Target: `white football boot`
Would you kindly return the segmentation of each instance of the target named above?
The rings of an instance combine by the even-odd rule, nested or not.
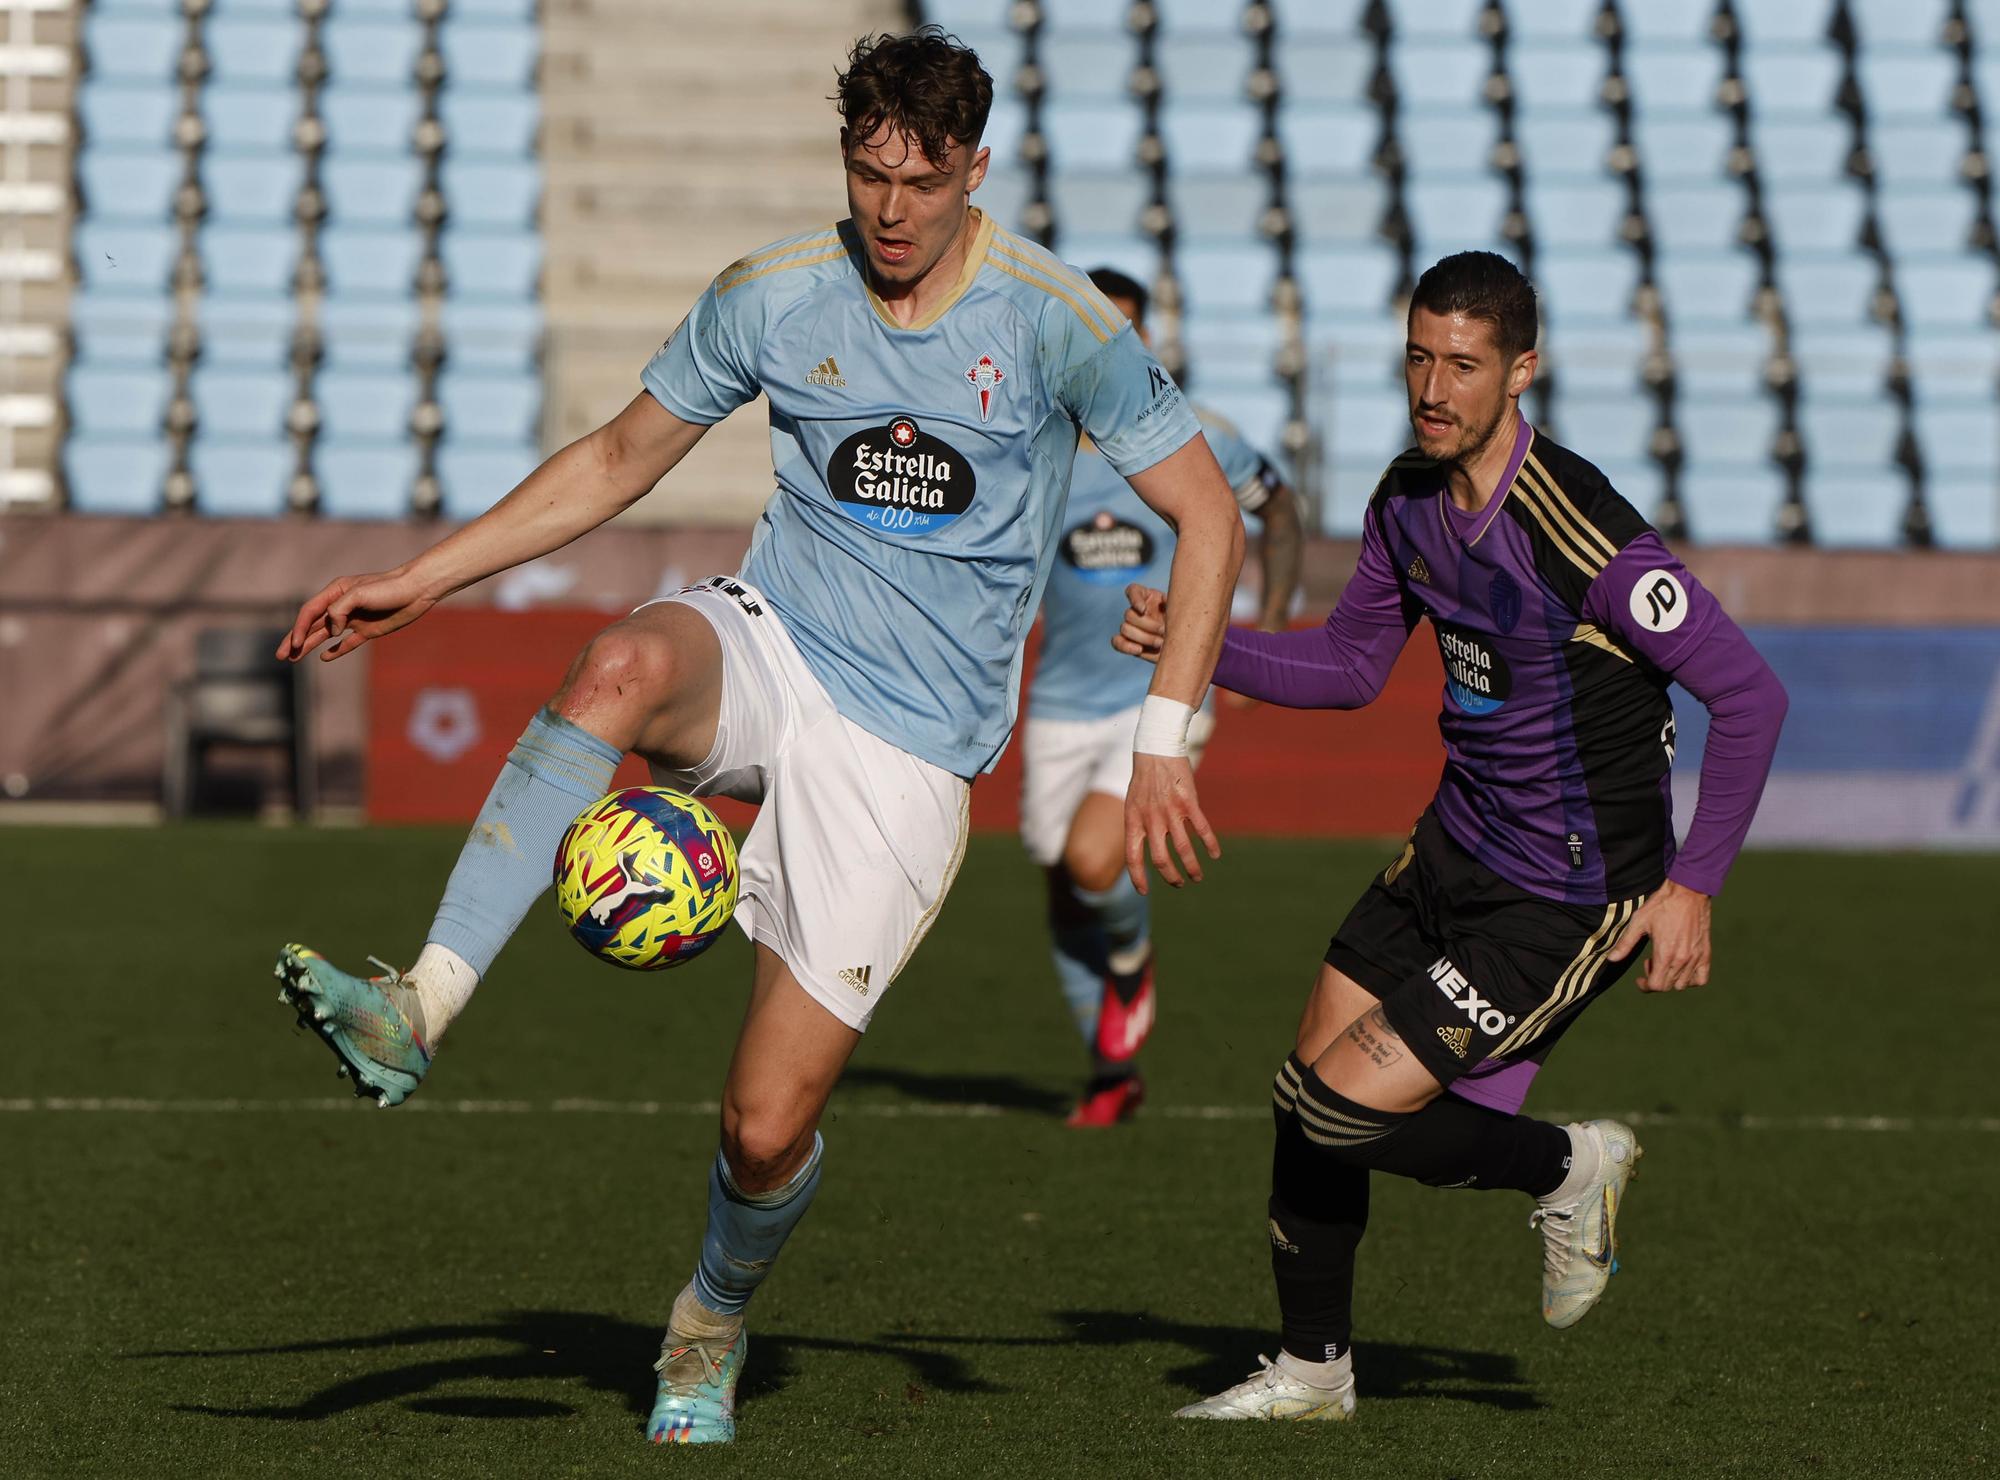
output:
[[[1300,1420],[1343,1421],[1351,1418],[1355,1410],[1355,1387],[1352,1371],[1352,1353],[1343,1356],[1334,1364],[1342,1377],[1338,1386],[1329,1388],[1307,1383],[1292,1370],[1282,1352],[1276,1363],[1259,1354],[1260,1369],[1242,1382],[1208,1398],[1175,1410],[1176,1418],[1232,1420]]]
[[[1575,1189],[1566,1184],[1540,1203],[1530,1219],[1530,1227],[1540,1227],[1544,1240],[1543,1316],[1550,1326],[1561,1329],[1573,1326],[1594,1306],[1617,1267],[1616,1222],[1625,1191],[1643,1151],[1630,1127],[1616,1120],[1598,1119],[1567,1127],[1582,1153],[1596,1150],[1597,1170]]]

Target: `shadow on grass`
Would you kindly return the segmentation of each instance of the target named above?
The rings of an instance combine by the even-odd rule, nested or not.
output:
[[[490,1390],[513,1383],[576,1384],[620,1397],[630,1412],[644,1418],[653,1402],[659,1329],[597,1314],[547,1310],[503,1313],[486,1322],[418,1327],[366,1336],[237,1349],[147,1351],[129,1354],[131,1359],[218,1359],[374,1351],[403,1354],[417,1348],[470,1343],[505,1344],[507,1352],[428,1354],[344,1379],[292,1403],[236,1407],[202,1403],[174,1404],[174,1411],[235,1419],[318,1421],[378,1405],[397,1404],[414,1411],[467,1419],[521,1420],[568,1416],[577,1410],[548,1396],[512,1396]],[[1257,1350],[1271,1350],[1271,1333],[1246,1327],[1188,1325],[1141,1312],[1067,1311],[1051,1313],[1067,1334],[1030,1336],[897,1333],[857,1340],[756,1332],[740,1397],[749,1404],[788,1385],[814,1356],[886,1356],[904,1365],[910,1382],[941,1394],[998,1394],[1011,1390],[981,1375],[972,1360],[978,1348],[1063,1350],[1169,1346],[1185,1354],[1161,1364],[1163,1408],[1228,1386],[1246,1376]],[[1509,1356],[1432,1347],[1367,1344],[1359,1352],[1360,1394],[1378,1400],[1420,1395],[1523,1411],[1540,1406]],[[466,1383],[490,1389],[477,1394],[444,1391]]]
[[[1065,1116],[1075,1103],[1076,1095],[1007,1075],[930,1074],[889,1066],[850,1065],[842,1075],[842,1089],[881,1088],[923,1102],[956,1106],[983,1105],[1055,1116]]]

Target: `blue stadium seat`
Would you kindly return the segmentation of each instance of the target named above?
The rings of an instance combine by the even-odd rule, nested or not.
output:
[[[1184,242],[1238,237],[1251,233],[1268,199],[1268,186],[1260,177],[1241,172],[1177,176],[1170,192]],[[1143,200],[1133,200],[1134,218],[1143,207]]]
[[[1319,321],[1331,317],[1375,317],[1388,313],[1398,267],[1394,253],[1380,242],[1361,242],[1337,248],[1309,248],[1298,255],[1296,266],[1308,313],[1314,322],[1313,338],[1320,337]]]
[[[1446,40],[1449,30],[1432,31],[1427,25],[1420,36],[1397,40],[1390,50],[1389,61],[1406,121],[1429,109],[1469,109],[1478,107],[1493,63],[1490,48],[1472,37],[1469,27],[1461,41]]]
[[[1600,458],[1586,451],[1585,456],[1598,466],[1616,491],[1645,519],[1653,519],[1664,496],[1664,476],[1658,464],[1641,458]],[[1559,435],[1567,436],[1571,429],[1566,426],[1560,429]]]
[[[1780,247],[1787,252],[1837,252],[1856,247],[1866,202],[1858,189],[1846,184],[1814,187],[1774,187],[1765,193],[1765,209]]]
[[[1786,112],[1823,115],[1833,102],[1840,75],[1840,61],[1834,50],[1763,51],[1752,48],[1744,55],[1744,77],[1751,108],[1757,112]]]
[[[304,160],[296,153],[241,154],[210,152],[202,159],[201,176],[209,208],[210,221],[288,222],[304,179]]]
[[[2000,409],[1990,397],[1983,403],[1947,405],[1920,404],[1916,410],[1918,433],[1928,468],[1939,471],[1972,473],[1981,471],[2000,485],[1996,470],[2000,470]]]
[[[1690,396],[1754,398],[1763,394],[1763,367],[1769,352],[1769,338],[1763,327],[1743,320],[1733,324],[1685,322],[1672,299],[1668,306],[1673,315],[1672,349],[1680,391]]]
[[[1372,173],[1345,177],[1328,176],[1293,182],[1290,191],[1290,205],[1299,237],[1309,244],[1324,245],[1339,242],[1373,242],[1389,201],[1387,184]]]
[[[196,508],[203,514],[224,517],[267,517],[285,512],[286,489],[296,465],[296,450],[287,439],[211,440],[205,437],[197,441],[190,452],[190,468],[196,483]]]
[[[351,158],[343,152],[333,152],[321,164],[321,183],[327,199],[329,223],[345,227],[408,227],[414,222],[416,205],[423,186],[424,168],[421,160],[413,156],[365,155]]]
[[[1824,43],[1828,6],[1798,3],[1794,0],[1753,0],[1748,4],[1739,4],[1736,8],[1744,34],[1753,47],[1818,47]]]
[[[322,411],[324,435],[329,442],[393,442],[407,435],[411,413],[417,401],[416,373],[406,368],[399,374],[383,366],[358,370],[323,370],[314,383],[314,395]]]
[[[1246,240],[1237,243],[1188,248],[1176,254],[1190,314],[1226,312],[1263,312],[1266,308],[1276,272],[1276,258],[1271,248],[1261,242]]]
[[[531,25],[536,18],[539,0],[454,0],[450,13],[455,20],[472,19],[482,21]],[[379,3],[400,9],[395,0],[378,0]]]
[[[1480,108],[1435,108],[1403,117],[1398,131],[1413,178],[1441,175],[1482,175],[1487,172],[1489,158],[1497,136],[1497,122],[1491,111]]]
[[[1240,100],[1255,59],[1247,39],[1237,34],[1187,34],[1167,30],[1155,45],[1156,64],[1161,74],[1167,104],[1171,107],[1184,102],[1219,102]]]
[[[996,9],[988,7],[983,22],[949,25],[945,27],[965,45],[974,49],[988,73],[995,79],[996,96],[1010,88],[1012,79],[1021,63],[1023,52],[1022,36],[1003,23],[995,23]]]
[[[1938,46],[1921,51],[1911,51],[1865,48],[1859,58],[1860,82],[1871,118],[1941,118],[1948,103],[1955,76],[1955,63],[1950,54]]]
[[[990,215],[1004,228],[1019,231],[1021,224],[1021,214],[1030,197],[1030,181],[1024,168],[1001,165],[997,161],[990,164],[987,174],[972,198],[974,204]]]
[[[1309,106],[1289,105],[1278,114],[1277,129],[1293,179],[1307,180],[1329,176],[1347,176],[1367,171],[1381,126],[1371,105],[1350,101]],[[1251,147],[1254,151],[1254,130]]]
[[[1863,398],[1880,395],[1894,347],[1886,326],[1870,322],[1824,325],[1795,320],[1791,336],[1791,352],[1798,365],[1805,392],[1815,396]]]
[[[85,150],[121,146],[165,149],[172,146],[174,123],[179,111],[178,89],[163,82],[101,81],[87,77],[77,91],[77,105]]]
[[[298,320],[298,306],[291,297],[280,294],[258,295],[220,295],[210,292],[199,301],[196,320],[201,337],[201,358],[204,366],[214,365],[276,369],[288,364],[290,345]]]
[[[1882,192],[1878,198],[1880,220],[1889,244],[1896,254],[1951,255],[1968,247],[1974,224],[1975,199],[1970,192],[1959,188],[1941,188],[1910,191],[1892,190]]]
[[[1047,83],[1047,101],[1052,104],[1061,102],[1122,103],[1129,109],[1137,107],[1127,99],[1127,78],[1138,57],[1134,40],[1121,31],[1073,31],[1046,40],[1040,52]]]
[[[360,226],[343,228],[330,225],[321,236],[321,251],[327,270],[330,291],[335,294],[367,294],[400,295],[410,293],[423,250],[422,238],[414,229],[398,230]]]
[[[1061,171],[1094,169],[1133,172],[1142,119],[1137,109],[1126,101],[1081,101],[1059,102],[1052,97],[1043,110],[1043,126],[1049,142],[1052,167]]]
[[[538,232],[467,231],[452,229],[443,233],[440,250],[453,296],[490,296],[506,298],[529,298],[535,296],[541,267],[543,243]]]
[[[539,103],[532,93],[466,93],[448,88],[440,96],[439,111],[449,142],[449,158],[529,157],[534,154],[540,115]],[[407,129],[400,137],[408,139]],[[989,137],[993,127],[989,118]]]
[[[195,369],[189,385],[197,413],[200,441],[239,438],[269,438],[281,434],[294,392],[294,380],[286,370],[219,367],[203,363]]]
[[[337,296],[326,299],[321,308],[321,322],[325,339],[324,367],[328,371],[406,371],[412,363],[412,350],[420,322],[420,309],[414,297],[356,298]]]
[[[1887,469],[1871,475],[1814,469],[1805,481],[1804,496],[1814,544],[1826,547],[1892,547],[1901,543],[1900,526],[1908,495],[1907,479],[1901,472]]]
[[[1496,239],[1507,208],[1506,188],[1498,177],[1487,175],[1445,179],[1413,180],[1406,186],[1405,201],[1419,246],[1418,255],[1429,261],[1458,250],[1489,248]]]
[[[1637,259],[1630,253],[1611,249],[1555,249],[1538,256],[1536,280],[1544,316],[1559,330],[1574,319],[1622,319],[1628,315],[1637,280]]]
[[[1537,3],[1511,8],[1508,19],[1524,51],[1530,43],[1590,41],[1599,0],[1537,0]],[[1599,70],[1603,55],[1599,52]]]
[[[1773,539],[1784,490],[1781,474],[1773,467],[1749,467],[1725,470],[1689,468],[1681,478],[1680,491],[1692,537],[1699,542],[1713,544],[1767,544]]]
[[[1616,139],[1611,118],[1603,112],[1527,111],[1517,117],[1516,137],[1522,149],[1530,178],[1541,179],[1571,175],[1597,178]]]
[[[179,233],[171,225],[130,222],[106,223],[87,218],[77,222],[73,235],[74,255],[81,281],[90,290],[124,293],[165,292],[179,248]]]
[[[533,302],[459,301],[446,300],[441,316],[446,338],[448,362],[454,370],[484,371],[499,374],[535,374],[542,326],[539,306]]]
[[[171,377],[162,365],[107,368],[85,365],[73,366],[68,374],[65,395],[71,425],[78,434],[91,437],[113,437],[159,434],[171,391]]]
[[[1639,158],[1649,183],[1718,182],[1725,179],[1725,160],[1733,141],[1731,124],[1721,115],[1704,117],[1642,113],[1635,118],[1634,127]]]
[[[1906,258],[1898,263],[1897,286],[1906,323],[1925,327],[1958,328],[1984,323],[1996,288],[1994,264],[1968,256],[1945,258]]]
[[[388,520],[404,518],[410,513],[410,498],[419,466],[418,450],[413,443],[402,441],[386,444],[324,443],[315,450],[314,469],[320,488],[320,511],[325,517]]]
[[[203,226],[200,235],[200,250],[207,288],[210,293],[277,294],[288,292],[299,253],[299,234],[291,227],[223,224]]]
[[[1066,42],[1078,34],[1088,36],[1123,30],[1125,7],[1116,0],[1068,0],[1065,4],[1044,12],[1044,40]]]
[[[1134,231],[1119,233],[1090,234],[1079,232],[1064,232],[1057,241],[1056,250],[1060,259],[1079,272],[1086,272],[1103,265],[1125,273],[1143,283],[1149,283],[1158,266],[1158,253],[1154,243]]]
[[[1815,479],[1823,472],[1842,474],[1870,472],[1880,480],[1891,466],[1901,417],[1894,405],[1878,395],[1868,400],[1813,396],[1802,404],[1800,411],[1801,434]]]
[[[80,288],[70,299],[70,320],[74,364],[97,366],[156,366],[164,360],[168,332],[174,317],[174,305],[166,295],[117,293]]]
[[[1652,50],[1663,45],[1697,46],[1705,42],[1714,7],[1710,0],[1646,0],[1646,3],[1620,7],[1621,20],[1629,32],[1628,52]]]
[[[1976,324],[1911,326],[1905,350],[1918,395],[1924,400],[1939,402],[1982,402],[1992,397],[1996,383],[2000,383],[2000,336]]]
[[[1240,31],[1243,7],[1239,0],[1156,0],[1155,8],[1168,31],[1198,31],[1233,35]],[[1358,12],[1359,0],[1314,0],[1302,6],[1295,1],[1276,7],[1287,36],[1313,16],[1324,10],[1348,12],[1348,30],[1352,29],[1352,15]],[[971,1],[989,11],[994,8],[980,0]],[[926,5],[927,15],[933,7]]]
[[[533,445],[525,442],[510,446],[464,446],[448,439],[440,444],[437,462],[444,516],[456,519],[473,518],[499,500],[539,464],[540,458]]]
[[[1289,42],[1301,40],[1356,42],[1366,0],[1282,0],[1274,7],[1280,20],[1280,34]],[[1226,10],[1235,12],[1225,23],[1232,29],[1241,25],[1243,5],[1225,0],[1167,0],[1165,14],[1196,12],[1221,17]],[[1437,16],[1440,27],[1451,25],[1453,10],[1462,14],[1463,0],[1452,7],[1440,7]]]
[[[1666,256],[1659,262],[1658,279],[1670,311],[1678,322],[1740,322],[1748,316],[1757,283],[1756,261],[1746,253],[1725,251],[1678,253]]]
[[[1727,181],[1719,178],[1706,184],[1660,185],[1649,189],[1646,201],[1646,216],[1657,241],[1670,252],[1690,251],[1721,254],[1733,247],[1744,207],[1742,193]]]
[[[76,163],[84,210],[96,221],[163,221],[171,218],[173,196],[182,179],[184,167],[181,155],[169,149],[117,150],[87,148],[79,152]]]
[[[1181,342],[1190,367],[1186,380],[1194,387],[1192,397],[1199,406],[1202,386],[1212,379],[1222,385],[1254,383],[1271,375],[1279,340],[1276,321],[1270,317],[1225,316],[1210,318],[1186,318],[1181,323]]]
[[[293,87],[277,84],[235,86],[215,85],[203,88],[199,105],[208,132],[207,149],[219,153],[238,150],[257,153],[289,149],[293,128],[302,111],[299,95]]]
[[[332,158],[351,158],[364,153],[404,154],[409,151],[414,132],[422,115],[419,95],[413,89],[346,88],[332,82],[320,97],[320,114],[326,125]],[[448,88],[442,95],[447,122],[453,103],[463,98]],[[451,149],[460,149],[459,136],[451,134]]]
[[[1693,113],[1705,113],[1712,107],[1714,95],[1722,75],[1721,52],[1705,42],[1697,45],[1678,46],[1668,44],[1626,49],[1623,60],[1636,104],[1645,111],[1676,110]],[[1647,8],[1637,5],[1621,12],[1634,14]]]
[[[1523,110],[1563,109],[1581,113],[1596,108],[1607,61],[1603,47],[1588,38],[1587,29],[1567,44],[1551,41],[1514,46],[1508,56],[1508,71]]]
[[[395,19],[384,16],[349,17],[336,7],[321,25],[320,42],[328,57],[330,77],[344,85],[407,86],[412,81],[423,44],[423,26],[410,15]]]
[[[1832,256],[1793,253],[1779,258],[1779,281],[1785,293],[1788,314],[1799,325],[1850,326],[1866,322],[1870,298],[1876,285],[1877,271],[1872,261],[1857,253]]]
[[[92,9],[84,14],[83,42],[91,76],[98,79],[125,78],[156,82],[173,80],[175,63],[185,36],[185,24],[178,15],[119,14]]]
[[[1160,122],[1170,168],[1177,173],[1184,171],[1219,170],[1243,172],[1251,168],[1261,123],[1256,113],[1242,105],[1201,104],[1170,107],[1163,112]]]
[[[273,15],[232,15],[219,12],[211,16],[203,27],[202,40],[211,60],[211,84],[284,84],[292,81],[303,40],[303,26],[296,18]]]
[[[1051,181],[1049,197],[1059,228],[1066,234],[1095,235],[1135,229],[1148,192],[1143,178],[1130,169],[1116,172],[1092,171],[1064,172]]]
[[[1963,187],[1959,170],[1965,147],[1965,130],[1939,110],[1926,120],[1872,124],[1867,143],[1882,187],[1904,190],[1925,187],[1941,190]]]
[[[1945,18],[1946,7],[1942,0],[1849,0],[1862,41],[1868,47],[1880,47],[1886,43],[1915,47],[1936,46]],[[1983,35],[1978,39],[1985,41],[1993,38]]]
[[[1777,405],[1767,400],[1688,398],[1680,403],[1678,418],[1690,466],[1743,466],[1763,464],[1770,455],[1778,425]]]
[[[445,415],[446,435],[461,446],[491,442],[510,444],[535,438],[541,413],[542,389],[538,376],[474,374],[453,370],[439,377],[438,396]]]
[[[1293,39],[1281,47],[1275,61],[1287,107],[1296,104],[1356,103],[1364,100],[1373,66],[1367,47],[1346,39],[1335,42]]]
[[[1564,376],[1554,399],[1554,412],[1558,425],[1571,440],[1568,444],[1595,464],[1607,460],[1637,461],[1643,458],[1655,421],[1655,412],[1650,402],[1635,394],[1592,395],[1590,384]]]
[[[159,511],[161,489],[170,464],[170,451],[164,439],[156,435],[135,439],[99,437],[77,433],[68,438],[62,454],[70,508],[79,513],[106,515],[143,515]]]
[[[1547,182],[1530,175],[1526,193],[1529,218],[1543,248],[1611,248],[1619,241],[1619,225],[1625,210],[1624,192],[1612,180]]]
[[[1361,534],[1367,505],[1382,475],[1384,463],[1365,458],[1350,460],[1330,459],[1324,466],[1321,532],[1341,538],[1356,538]]]
[[[1991,550],[2000,543],[2000,491],[1989,471],[1986,476],[1968,478],[1950,475],[1933,478],[1926,487],[1927,505],[1935,540],[1946,548]]]
[[[532,89],[540,46],[537,31],[532,23],[492,24],[447,21],[441,28],[441,45],[451,86],[505,89]]]
[[[1752,133],[1760,179],[1765,186],[1808,185],[1826,187],[1841,182],[1841,188],[1850,188],[1842,182],[1842,169],[1852,144],[1847,130],[1830,126],[1824,116],[1804,120],[1778,121],[1755,118]]]

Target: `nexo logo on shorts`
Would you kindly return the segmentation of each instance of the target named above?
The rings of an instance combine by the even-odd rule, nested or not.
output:
[[[1154,555],[1154,542],[1145,530],[1119,520],[1109,512],[1100,512],[1092,519],[1073,527],[1065,534],[1060,549],[1061,559],[1087,580],[1100,584],[1122,584],[1133,572],[1150,564]]]
[[[1429,975],[1446,997],[1452,1001],[1488,1036],[1499,1036],[1512,1020],[1484,1000],[1470,985],[1465,976],[1446,957],[1440,957],[1429,969]]]
[[[912,418],[898,417],[885,426],[865,429],[844,440],[831,456],[826,472],[828,489],[846,516],[891,534],[924,535],[946,526],[969,508],[977,488],[971,463],[952,446],[921,431]]]
[[[1448,624],[1438,624],[1435,629],[1446,673],[1448,694],[1462,711],[1476,715],[1490,714],[1502,706],[1511,693],[1511,672],[1507,664],[1483,636]]]

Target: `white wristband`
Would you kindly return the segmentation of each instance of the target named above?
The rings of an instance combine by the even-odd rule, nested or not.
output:
[[[1148,695],[1142,703],[1133,742],[1134,753],[1184,758],[1188,752],[1187,737],[1194,710],[1190,705],[1158,695]]]

